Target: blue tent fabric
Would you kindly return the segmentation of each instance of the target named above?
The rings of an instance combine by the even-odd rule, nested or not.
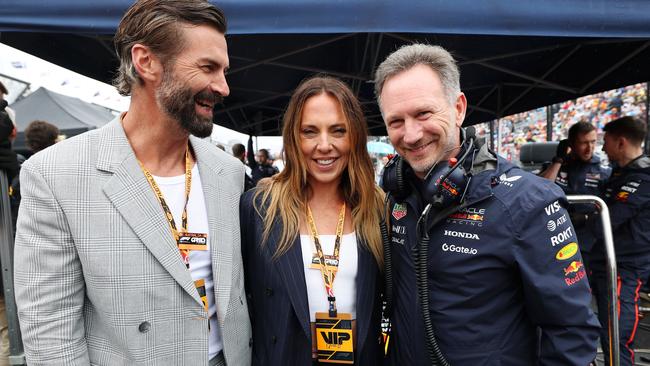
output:
[[[315,0],[223,0],[213,2],[223,9],[229,19],[229,34],[396,32],[419,33],[587,37],[650,37],[650,1],[636,0],[451,0],[333,0],[329,1]],[[94,34],[113,34],[124,11],[133,2],[129,0],[2,0],[0,4],[0,31],[72,32]]]

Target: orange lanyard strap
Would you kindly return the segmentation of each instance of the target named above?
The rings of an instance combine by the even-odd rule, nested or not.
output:
[[[165,200],[160,189],[152,175],[139,160],[138,162],[143,172],[159,201],[170,226],[174,239],[178,244],[179,232],[170,209]],[[182,214],[181,232],[187,232],[188,219],[187,208],[191,188],[192,172],[192,160],[188,147],[185,154],[185,201]],[[189,250],[183,249],[179,249],[183,260],[187,267],[189,268]]]
[[[336,274],[336,269],[329,269],[326,265],[324,254],[320,243],[318,234],[310,207],[307,205],[307,215],[311,236],[315,246],[326,291],[328,296],[329,306],[329,315],[332,317],[336,317],[337,310],[336,307],[336,300],[334,294],[333,285]],[[344,202],[340,210],[339,216],[337,224],[336,233],[333,256],[337,264],[339,260],[340,246],[345,219],[345,212],[346,206]]]

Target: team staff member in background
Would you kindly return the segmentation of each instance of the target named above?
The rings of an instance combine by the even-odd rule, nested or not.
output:
[[[130,109],[104,127],[64,141],[34,155],[21,168],[22,200],[18,218],[15,255],[15,280],[16,300],[28,365],[212,365],[249,366],[251,361],[250,327],[243,283],[238,212],[244,169],[240,162],[201,138],[211,135],[214,106],[230,93],[224,74],[229,64],[225,35],[226,23],[223,12],[204,0],[138,0],[129,8],[119,24],[114,40],[120,64],[116,85],[121,94],[131,95]]]
[[[245,165],[245,160],[246,151],[244,145],[240,143],[232,145],[232,155],[242,162],[245,166],[244,183],[244,192],[254,187],[254,185],[250,173],[252,172],[251,168]]]
[[[573,228],[567,216],[565,195],[553,183],[525,172],[489,151],[486,145],[476,147],[471,133],[460,131],[468,102],[460,90],[459,71],[453,57],[441,47],[416,44],[399,48],[376,69],[375,89],[390,140],[403,160],[392,160],[385,169],[383,184],[390,192],[392,266],[394,279],[391,359],[394,365],[424,365],[443,358],[452,365],[565,365],[585,366],[595,358],[598,323],[589,306],[591,296]],[[535,327],[542,328],[541,353],[536,357],[538,340]],[[559,227],[553,233],[546,228],[550,220]],[[428,216],[423,210],[430,201],[433,206]],[[426,249],[428,256],[420,257]],[[421,286],[426,279],[428,287]]]
[[[638,323],[638,301],[640,288],[650,275],[650,158],[643,154],[642,144],[646,137],[647,128],[645,122],[633,117],[623,117],[608,123],[604,128],[605,134],[603,149],[610,160],[616,164],[605,190],[604,199],[609,209],[615,248],[618,276],[617,290],[619,303],[620,365],[634,365],[634,337]],[[594,247],[592,259],[592,285],[598,304],[600,322],[603,326],[600,337],[603,350],[609,350],[607,320],[607,299],[609,295],[607,289],[605,259],[602,241],[598,241]],[[595,233],[600,234],[600,220],[590,220]]]
[[[539,175],[555,182],[567,195],[587,195],[602,196],[605,184],[611,173],[611,169],[602,165],[599,157],[594,154],[597,138],[596,128],[588,122],[580,121],[571,126],[568,133],[568,139],[560,141],[551,165]],[[583,258],[585,267],[589,270],[589,264],[590,255],[595,239],[586,224],[590,215],[595,213],[594,206],[590,204],[570,205],[569,210],[570,217],[578,236],[578,241]]]
[[[381,362],[382,348],[378,341],[380,334],[380,310],[379,289],[381,285],[382,246],[379,228],[383,194],[374,183],[373,166],[366,148],[367,127],[360,105],[348,86],[335,78],[318,76],[305,80],[294,92],[284,117],[283,126],[283,143],[287,159],[285,169],[277,175],[263,181],[253,190],[246,192],[241,201],[241,223],[247,230],[242,230],[242,247],[253,330],[253,365],[312,365],[318,352],[311,347],[317,343],[313,337],[326,331],[314,331],[317,312],[327,312],[332,304],[336,306],[338,315],[350,314],[353,326],[354,361],[356,365],[377,365]],[[327,294],[324,276],[330,269],[334,270],[332,293]],[[329,264],[324,270],[320,265],[322,258]]]
[[[254,187],[259,181],[264,178],[270,177],[278,173],[278,169],[272,165],[269,157],[269,153],[267,149],[259,149],[256,155],[254,154],[252,136],[249,136],[247,151],[247,155],[248,165],[251,169],[251,175]]]

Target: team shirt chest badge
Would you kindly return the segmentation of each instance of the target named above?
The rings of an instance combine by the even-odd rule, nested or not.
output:
[[[407,215],[407,207],[405,203],[395,203],[395,204],[392,211],[392,215],[396,220],[400,220],[401,219]]]
[[[585,186],[593,188],[597,188],[600,181],[600,174],[598,173],[587,173],[585,176]]]

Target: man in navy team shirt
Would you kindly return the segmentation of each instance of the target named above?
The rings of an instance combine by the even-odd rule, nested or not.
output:
[[[605,184],[611,173],[611,169],[602,165],[599,157],[594,154],[597,138],[596,128],[588,122],[580,121],[570,127],[567,139],[560,142],[557,148],[556,154],[548,168],[543,171],[540,176],[552,180],[563,190],[566,195],[587,195],[602,196]],[[577,233],[579,246],[584,260],[585,267],[589,269],[589,262],[595,239],[586,224],[590,216],[594,214],[595,210],[593,204],[577,204],[569,207],[570,216]]]
[[[441,47],[415,44],[396,50],[378,67],[375,78],[375,90],[390,139],[400,156],[387,164],[383,177],[383,186],[389,193],[392,271],[393,275],[392,330],[389,357],[393,365],[424,365],[432,363],[436,343],[443,358],[452,365],[493,365],[506,366],[541,365],[586,366],[595,358],[599,324],[590,307],[591,296],[574,229],[568,216],[564,193],[553,183],[525,172],[491,152],[487,146],[473,143],[472,133],[461,129],[468,103],[460,88],[458,68],[452,56]],[[428,308],[423,311],[422,300],[428,300]],[[424,276],[417,276],[418,268],[424,268]],[[423,279],[427,279],[427,287],[417,285]],[[419,290],[428,297],[419,299]],[[429,251],[427,256],[420,255],[425,248]],[[537,333],[538,326],[542,330],[540,339]],[[425,325],[430,319],[431,327]]]

